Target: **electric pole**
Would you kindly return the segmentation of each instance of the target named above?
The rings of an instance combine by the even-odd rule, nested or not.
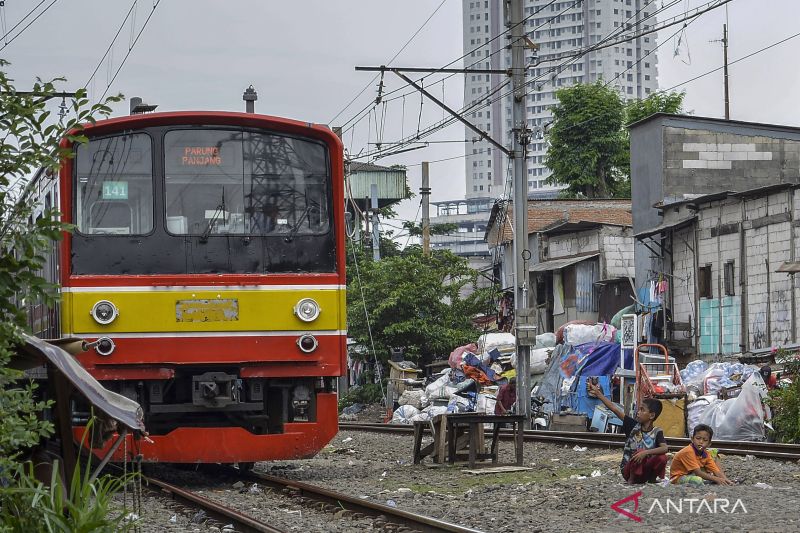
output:
[[[725,114],[725,119],[730,120],[729,95],[729,86],[728,63],[728,47],[727,28],[727,24],[723,24],[723,37],[722,41],[723,45],[724,65],[724,92]]]
[[[423,256],[428,257],[430,254],[430,222],[429,203],[430,191],[431,191],[429,183],[429,162],[425,161],[422,164],[422,184],[420,190],[422,201],[422,240]]]
[[[709,42],[721,42],[723,46],[724,92],[724,116],[726,120],[730,119],[729,88],[728,59],[728,47],[727,24],[723,24],[723,36],[721,40],[713,40]]]
[[[530,428],[530,328],[535,327],[529,324],[527,260],[531,257],[528,248],[528,239],[526,147],[529,139],[526,112],[526,90],[525,83],[526,71],[524,51],[525,37],[523,0],[507,0],[506,5],[508,22],[511,32],[511,67],[513,92],[512,123],[513,194],[514,228],[513,253],[514,257],[515,313],[515,329],[517,341],[517,413],[525,415],[525,427]]]

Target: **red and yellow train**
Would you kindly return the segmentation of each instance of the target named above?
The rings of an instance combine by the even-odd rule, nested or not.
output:
[[[174,112],[127,116],[97,122],[83,130],[89,142],[70,146],[75,156],[63,162],[57,186],[40,187],[46,201],[58,203],[64,221],[74,225],[47,269],[57,274],[62,290],[61,310],[44,325],[53,333],[100,342],[77,358],[106,387],[141,403],[149,438],[134,444],[146,461],[240,463],[312,456],[338,432],[336,378],[344,373],[346,359],[345,256],[343,150],[340,139],[324,126],[255,114],[218,112]],[[114,457],[122,461],[123,446]]]

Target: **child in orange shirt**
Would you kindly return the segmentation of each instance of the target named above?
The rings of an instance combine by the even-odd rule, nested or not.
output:
[[[696,484],[713,483],[725,485],[733,485],[732,481],[727,478],[716,463],[711,452],[707,449],[713,436],[713,430],[709,425],[699,424],[694,428],[690,444],[674,455],[670,469],[670,483],[687,483]]]

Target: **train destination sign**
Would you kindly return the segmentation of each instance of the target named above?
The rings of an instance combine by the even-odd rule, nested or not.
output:
[[[180,163],[184,166],[218,166],[222,165],[222,159],[219,146],[187,146],[183,148],[183,152]]]

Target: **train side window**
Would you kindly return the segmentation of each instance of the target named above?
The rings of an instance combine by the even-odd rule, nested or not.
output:
[[[141,133],[93,139],[77,147],[75,160],[76,176],[76,196],[74,217],[78,232],[85,234],[114,235],[143,235],[153,231],[154,205],[151,139],[148,135]]]

